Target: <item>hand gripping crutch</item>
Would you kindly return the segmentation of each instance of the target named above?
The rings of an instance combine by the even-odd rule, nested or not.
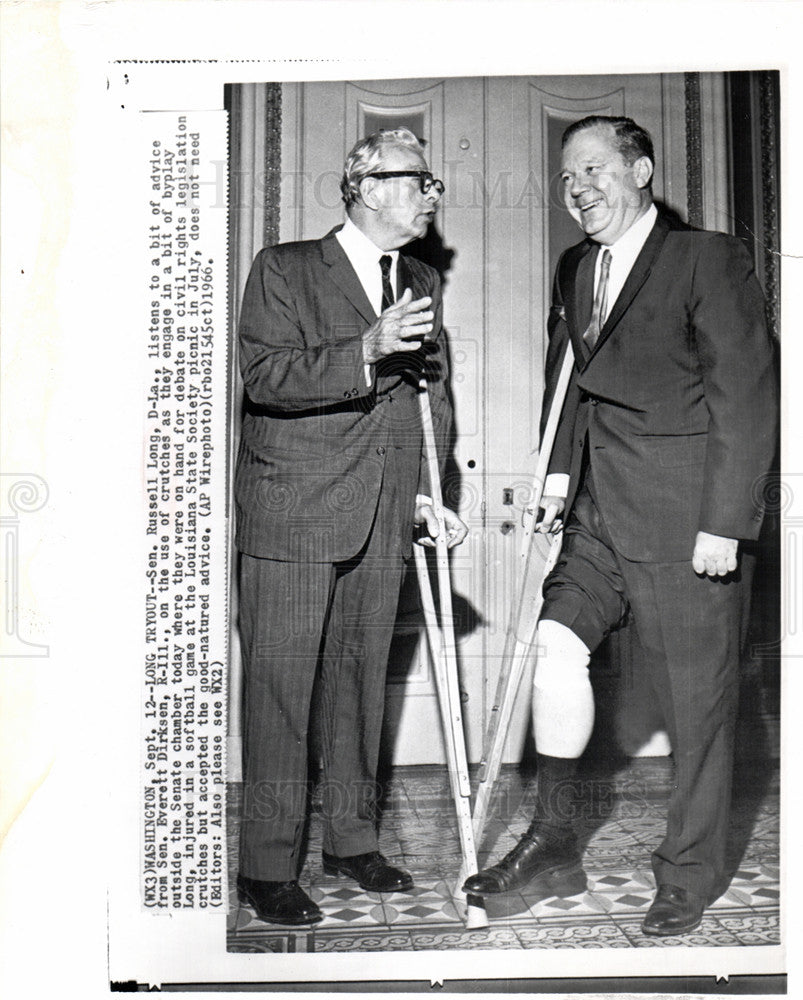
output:
[[[419,545],[414,546],[416,567],[442,722],[448,769],[453,797],[455,802],[463,861],[453,894],[456,903],[465,908],[465,921],[468,928],[488,927],[488,920],[481,900],[475,896],[466,897],[461,889],[464,879],[478,870],[474,840],[470,802],[470,786],[462,714],[453,623],[449,562],[439,469],[430,403],[424,378],[419,385],[419,398],[424,437],[424,447],[428,468],[433,507],[438,523],[436,546],[437,574],[441,620],[439,624],[431,586],[425,550]]]
[[[543,601],[542,587],[545,579],[554,566],[561,548],[562,532],[554,535],[542,574],[534,574],[534,530],[551,453],[574,362],[572,344],[568,341],[545,429],[533,480],[532,495],[533,516],[526,521],[517,583],[509,621],[496,693],[486,733],[473,818],[473,830],[476,845],[481,841],[494,788],[500,770],[503,752],[521,679],[528,661],[534,653],[533,644]]]

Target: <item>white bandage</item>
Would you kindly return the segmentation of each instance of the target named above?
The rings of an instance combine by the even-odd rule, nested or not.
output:
[[[541,620],[537,634],[538,650],[533,682],[532,716],[537,753],[564,758],[576,758],[582,754],[593,730],[595,710],[593,694],[589,674],[590,652],[582,640],[566,626],[551,620]]]
[[[537,635],[537,657],[533,680],[534,687],[538,690],[556,692],[589,686],[588,670],[590,661],[590,651],[580,638],[566,626],[551,620],[543,620],[539,623]]]

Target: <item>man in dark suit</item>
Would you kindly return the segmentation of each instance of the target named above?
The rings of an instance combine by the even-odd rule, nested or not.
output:
[[[550,320],[544,417],[548,411],[568,341],[576,358],[547,476],[540,531],[555,531],[565,517],[562,557],[545,583],[534,682],[533,716],[539,771],[535,819],[507,857],[466,881],[465,890],[483,895],[508,891],[540,878],[557,894],[581,891],[587,883],[573,829],[572,779],[594,724],[594,702],[588,675],[589,653],[631,612],[672,745],[676,775],[665,838],[652,857],[658,893],[643,922],[644,933],[671,936],[697,927],[704,909],[726,889],[725,845],[728,822],[740,648],[753,558],[739,543],[757,539],[762,517],[758,486],[772,459],[776,432],[776,398],[771,345],[766,331],[763,298],[744,245],[728,235],[694,230],[657,213],[650,190],[655,158],[649,135],[630,119],[593,116],[569,126],[562,140],[562,177],[566,205],[587,238],[564,253],[557,267]]]
[[[440,287],[436,272],[423,263],[399,255],[398,248],[424,235],[436,211],[444,187],[429,171],[420,143],[408,129],[381,132],[359,142],[346,160],[342,185],[347,222],[321,239],[266,248],[257,256],[244,295],[239,331],[246,408],[235,480],[240,577],[240,625],[245,667],[244,805],[241,831],[239,893],[266,922],[313,924],[323,916],[296,881],[307,809],[307,739],[314,716],[323,768],[324,871],[351,875],[366,891],[404,891],[412,886],[410,875],[392,866],[378,853],[375,820],[376,772],[387,662],[405,558],[411,553],[414,521],[425,524],[430,541],[438,532],[422,450],[418,386],[422,374],[427,378],[437,439],[445,457],[450,425]],[[467,529],[452,511],[444,512],[449,546],[462,542]]]

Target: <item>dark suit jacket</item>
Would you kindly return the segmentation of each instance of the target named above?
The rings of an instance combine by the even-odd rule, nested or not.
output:
[[[392,356],[373,366],[373,386],[366,385],[362,352],[362,334],[377,318],[333,230],[323,239],[268,247],[257,254],[244,294],[239,326],[240,358],[246,401],[235,483],[238,549],[254,556],[289,561],[339,562],[355,555],[366,541],[382,490],[388,490],[400,522],[388,529],[397,533],[388,545],[409,552],[416,492],[430,489],[422,462],[422,434],[416,385],[422,369],[426,369],[440,452],[445,453],[450,416],[445,389],[446,366],[439,278],[434,270],[417,260],[399,257],[397,295],[409,285],[415,298],[431,295],[435,317],[432,350]]]
[[[557,266],[550,319],[546,393],[542,419],[544,423],[568,337],[572,341],[576,362],[548,471],[570,473],[567,515],[580,482],[585,451],[592,472],[595,494],[616,549],[630,561],[667,562],[690,560],[698,530],[741,539],[756,539],[762,519],[760,480],[769,468],[775,446],[777,401],[772,347],[766,330],[764,301],[746,248],[734,237],[677,225],[660,215],[608,317],[592,354],[581,339],[591,316],[596,245],[588,239],[566,251]]]

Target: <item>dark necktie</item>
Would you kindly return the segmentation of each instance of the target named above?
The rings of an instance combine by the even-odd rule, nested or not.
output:
[[[583,335],[583,339],[591,352],[593,350],[601,331],[607,308],[607,301],[608,285],[612,253],[606,248],[603,252],[598,285],[593,307],[591,319],[587,328]]]
[[[390,273],[392,262],[392,258],[388,255],[384,255],[379,258],[379,263],[382,274],[382,294],[381,311],[383,312],[395,302],[395,297],[390,280]]]

